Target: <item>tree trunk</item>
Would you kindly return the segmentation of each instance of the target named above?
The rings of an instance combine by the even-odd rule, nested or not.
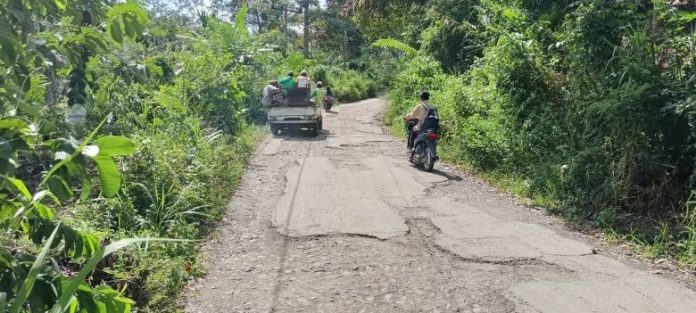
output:
[[[285,40],[285,48],[289,50],[291,49],[291,45],[290,36],[288,29],[288,9],[286,5],[283,12],[284,16],[283,29],[283,33]]]
[[[309,57],[310,55],[309,47],[310,37],[310,31],[309,26],[310,28],[309,17],[309,6],[310,2],[307,0],[303,0],[302,3],[303,14],[304,20],[303,26],[304,33],[303,31],[304,47],[304,53],[305,57]]]

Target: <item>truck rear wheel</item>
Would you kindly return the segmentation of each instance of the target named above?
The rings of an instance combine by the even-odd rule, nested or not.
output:
[[[279,135],[280,131],[280,128],[277,126],[273,126],[272,124],[271,129],[271,131],[274,136],[275,136]]]
[[[319,130],[320,124],[318,123],[316,124],[311,128],[311,132],[312,136],[316,136],[315,137],[319,135]]]

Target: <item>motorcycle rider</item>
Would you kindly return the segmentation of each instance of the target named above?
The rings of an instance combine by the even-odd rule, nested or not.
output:
[[[333,95],[329,87],[327,85],[324,89],[324,84],[320,81],[321,82],[317,82],[317,89],[321,92],[319,92],[315,95],[316,103],[319,104],[323,105],[326,112],[330,112],[330,110],[334,100]]]
[[[424,122],[427,115],[430,110],[436,110],[436,107],[429,103],[430,95],[428,91],[423,91],[420,95],[420,102],[403,118],[409,125],[408,130],[409,134],[408,138],[407,147],[410,150],[414,148],[413,144],[416,137],[422,130]]]

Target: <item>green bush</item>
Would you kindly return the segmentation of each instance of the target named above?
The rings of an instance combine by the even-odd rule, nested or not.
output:
[[[330,78],[332,77],[328,83],[336,97],[341,102],[352,102],[376,96],[377,92],[377,87],[368,75],[364,73],[352,70],[335,70],[331,72]]]
[[[687,264],[696,264],[693,251],[694,223],[684,215],[693,213],[688,196],[694,188],[693,107],[695,84],[693,63],[696,53],[693,45],[684,44],[694,36],[679,31],[694,20],[692,16],[662,3],[647,7],[638,2],[579,1],[570,6],[522,1],[507,2],[493,0],[482,1],[477,13],[480,19],[467,37],[485,39],[485,47],[469,69],[461,75],[443,73],[443,68],[427,54],[432,51],[438,58],[453,51],[434,50],[432,39],[444,26],[437,24],[420,36],[428,44],[417,55],[407,61],[392,87],[385,121],[397,132],[403,132],[402,116],[416,104],[418,90],[431,90],[432,101],[439,109],[444,135],[441,143],[443,156],[487,173],[492,178],[541,204],[553,206],[560,212],[581,221],[589,221],[649,247],[650,254],[677,253]],[[454,4],[453,12],[470,4]],[[448,61],[444,69],[461,66]]]

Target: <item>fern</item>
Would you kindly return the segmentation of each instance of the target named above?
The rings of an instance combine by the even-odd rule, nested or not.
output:
[[[394,50],[396,50],[405,54],[410,57],[417,55],[418,51],[414,48],[400,41],[389,38],[384,39],[380,39],[371,44],[372,47],[383,48]]]

